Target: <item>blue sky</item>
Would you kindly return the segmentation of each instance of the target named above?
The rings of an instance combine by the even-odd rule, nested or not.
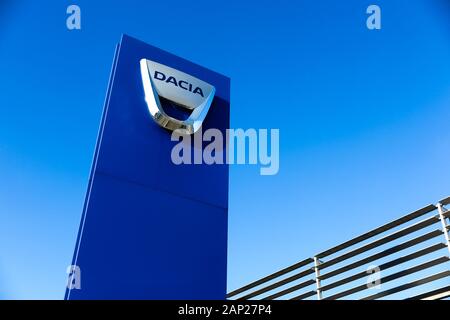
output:
[[[230,171],[229,228],[229,290],[237,287],[450,194],[450,132],[448,125],[450,113],[450,7],[445,0],[389,1],[225,1],[128,1],[118,4],[107,1],[7,1],[0,2],[0,298],[63,298],[66,277],[65,270],[71,261],[115,45],[124,33],[222,73],[232,78],[232,103],[231,122],[233,128],[280,128],[280,173],[275,176],[260,176],[258,167],[234,165]],[[68,31],[65,24],[67,5],[78,4],[82,12],[82,31]],[[368,4],[378,4],[382,10],[382,30],[370,32],[365,25]]]

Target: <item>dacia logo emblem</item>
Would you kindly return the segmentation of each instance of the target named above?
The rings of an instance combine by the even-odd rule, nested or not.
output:
[[[160,126],[169,130],[179,130],[184,133],[191,134],[195,133],[201,126],[209,110],[215,94],[215,87],[201,80],[190,75],[175,69],[147,59],[140,59],[140,65],[141,73],[147,107],[152,117]],[[182,120],[171,117],[164,111],[161,104],[160,97],[168,100],[185,109],[191,113],[186,120]]]

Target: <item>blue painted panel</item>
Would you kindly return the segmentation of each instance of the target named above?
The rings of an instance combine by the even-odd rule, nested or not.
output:
[[[226,234],[227,213],[225,209],[169,194],[99,173],[95,176],[88,209],[88,216],[84,227],[77,264],[81,269],[81,290],[71,290],[70,298],[123,299],[223,299],[226,288],[226,251],[224,245],[227,239]]]
[[[217,93],[202,129],[217,128],[225,134],[225,129],[229,127],[229,79],[221,75],[127,36],[123,36],[117,52],[99,137],[73,262],[81,268],[82,290],[67,290],[65,299],[224,299],[226,292],[226,270],[228,191],[228,167],[224,165],[175,165],[171,162],[170,153],[175,142],[170,142],[170,132],[158,126],[150,116],[145,103],[140,73],[139,62],[142,58],[153,60],[190,74],[216,86]]]
[[[141,81],[139,62],[144,57],[177,68],[182,71],[188,73],[216,86],[217,93],[203,126],[204,131],[211,127],[223,130],[229,127],[229,79],[165,52],[128,37],[124,36],[119,52],[119,56],[108,109],[101,149],[98,160],[97,170],[140,183],[158,188],[162,188],[174,193],[228,208],[228,166],[204,166],[199,170],[193,166],[175,166],[170,160],[170,150],[175,142],[170,142],[170,131],[162,130],[151,118],[144,100],[144,94]],[[173,179],[177,180],[176,186]],[[222,180],[226,178],[226,183]]]

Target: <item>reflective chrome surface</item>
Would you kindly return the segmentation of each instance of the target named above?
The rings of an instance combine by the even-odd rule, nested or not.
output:
[[[162,127],[173,131],[178,129],[189,134],[195,133],[201,126],[209,110],[215,94],[215,90],[214,86],[192,76],[180,71],[153,61],[145,59],[141,59],[140,63],[141,73],[147,106],[154,120]],[[159,97],[162,97],[175,103],[180,106],[192,111],[191,115],[184,121],[171,117],[164,112]]]

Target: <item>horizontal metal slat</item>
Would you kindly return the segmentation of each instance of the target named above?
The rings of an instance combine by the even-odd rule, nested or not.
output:
[[[442,205],[446,205],[450,204],[450,196],[448,197],[443,199],[438,202],[442,204]]]
[[[428,254],[437,251],[441,249],[446,248],[447,245],[443,243],[437,243],[437,244],[427,247],[423,249],[401,257],[385,263],[379,266],[380,270],[386,270],[390,268]],[[320,289],[323,291],[326,291],[361,278],[367,277],[368,275],[367,271],[363,271],[354,275],[342,279],[324,286]]]
[[[402,217],[382,226],[374,229],[357,237],[331,248],[316,255],[319,258],[323,258],[337,252],[377,235],[419,217],[436,209],[436,207],[432,204],[430,204],[420,209]]]
[[[444,233],[438,229],[425,234],[397,245],[370,256],[347,265],[324,274],[320,275],[319,280],[325,280],[332,277],[350,270],[368,263],[387,256],[418,244],[436,237],[441,235]]]
[[[308,292],[307,292],[292,298],[289,300],[301,300],[307,298],[316,294],[318,292],[314,291],[310,291]]]
[[[254,297],[269,291],[293,281],[301,278],[306,276],[307,275],[314,273],[314,269],[312,268],[311,268],[289,277],[265,287],[255,291],[237,299],[238,300],[243,300],[250,299]]]
[[[263,300],[272,300],[278,298],[282,296],[290,293],[308,286],[315,283],[315,280],[311,279],[308,280],[303,282],[299,284],[281,291],[277,293],[271,295],[264,298],[261,299]]]
[[[373,300],[399,292],[418,286],[424,284],[437,280],[450,276],[450,271],[444,271],[431,276],[430,276],[399,286],[395,288],[390,289],[377,294],[366,297],[361,300]]]
[[[447,286],[437,289],[424,293],[405,299],[408,300],[416,300],[427,299],[439,296],[439,299],[445,298],[450,296],[450,286]]]
[[[421,300],[440,300],[445,299],[450,297],[450,291],[446,291],[448,292],[443,292],[439,294],[437,294],[433,296],[428,297],[424,299]]]
[[[424,228],[433,224],[440,221],[439,215],[435,215],[424,220],[418,222],[414,224],[399,230],[386,236],[347,252],[328,261],[324,262],[319,265],[319,269],[323,269],[355,256],[359,254],[377,247],[402,237],[406,235],[414,232]]]
[[[274,279],[304,266],[313,262],[314,261],[312,258],[308,258],[297,263],[265,277],[251,283],[235,290],[227,294],[228,298],[244,292],[249,290],[264,283]]]
[[[380,283],[384,284],[390,281],[398,279],[407,275],[409,275],[428,268],[450,261],[448,256],[443,256],[438,258],[418,265],[410,268],[384,277],[380,279]],[[364,284],[338,293],[328,297],[324,300],[332,300],[341,298],[367,289],[367,284]]]

